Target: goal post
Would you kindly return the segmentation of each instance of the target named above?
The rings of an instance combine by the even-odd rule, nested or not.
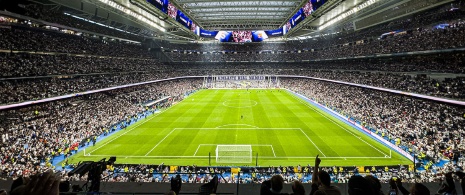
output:
[[[250,145],[217,145],[216,150],[216,162],[219,163],[252,163],[252,146]]]

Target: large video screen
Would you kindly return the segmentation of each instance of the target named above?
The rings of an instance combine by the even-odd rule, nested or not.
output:
[[[208,31],[202,30],[200,36],[207,37],[212,37],[212,35],[216,35],[214,37],[221,42],[234,42],[241,43],[256,42],[260,42],[268,38],[267,32],[263,31],[217,31],[214,34],[215,31]]]
[[[273,30],[265,31],[210,31],[202,29],[197,27],[195,31],[195,33],[199,36],[209,38],[214,38],[220,41],[221,42],[260,42],[271,37],[276,37],[283,36],[284,32],[283,28]]]
[[[314,12],[323,5],[326,1],[327,0],[308,0],[308,2],[300,9],[297,12],[289,21],[285,26],[284,30],[284,34],[285,34],[290,31],[289,30],[293,28]]]
[[[156,7],[160,10],[165,13],[168,13],[168,7],[169,1],[167,0],[147,0],[147,2],[148,2]]]
[[[166,14],[170,17],[176,20],[176,21],[184,26],[190,30],[194,32],[196,31],[197,25],[193,23],[193,21],[187,17],[187,16],[171,3],[167,0],[147,0],[147,2],[148,2],[156,7]]]
[[[284,35],[284,31],[283,28],[279,28],[279,29],[264,31],[268,37],[284,36],[282,35]]]

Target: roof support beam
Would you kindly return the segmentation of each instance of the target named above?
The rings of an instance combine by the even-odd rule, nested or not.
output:
[[[228,6],[230,5],[218,7],[219,6],[204,6],[206,5],[198,6],[186,5],[187,9],[191,10],[200,9],[216,9],[220,8],[225,9],[232,9],[249,8],[256,8],[258,9],[260,7],[249,5],[242,5],[241,7],[235,6]],[[265,8],[293,8],[296,6],[288,5],[266,5]]]
[[[176,2],[180,3],[178,4],[196,3],[209,3],[213,1],[209,0],[180,0]],[[249,2],[252,0],[223,0],[225,1],[220,1],[223,2]],[[284,0],[267,0],[265,1],[272,2],[281,2]],[[285,0],[288,2],[301,2],[301,0]]]

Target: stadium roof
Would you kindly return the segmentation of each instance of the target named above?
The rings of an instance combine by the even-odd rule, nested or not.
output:
[[[453,1],[453,0],[334,0],[326,0],[326,3],[304,20],[286,33],[285,38],[300,39],[343,31],[349,32],[365,28],[412,14],[424,10]],[[270,30],[277,29],[285,25],[294,14],[310,0],[170,0],[171,3],[185,14],[196,24],[205,30]],[[202,39],[181,24],[144,0],[32,0],[46,5],[55,4],[70,8],[71,13],[87,19],[99,19],[101,23],[106,24],[141,35],[154,36],[164,39],[190,41]],[[373,3],[354,13],[353,9],[362,6],[368,2]],[[143,18],[151,21],[151,23],[145,22],[133,14],[137,14]],[[120,10],[122,5],[127,10]],[[335,17],[340,19],[335,22]]]
[[[320,9],[315,12],[312,18],[307,19],[289,31],[286,37],[304,38],[308,36],[321,36],[321,35],[344,31],[349,32],[366,28],[404,17],[448,3],[452,2],[454,0],[346,0],[342,1],[329,1],[334,3],[326,6],[324,9]],[[366,6],[367,2],[372,3]]]
[[[302,0],[220,0],[211,1],[209,0],[176,0],[174,3],[178,5],[178,7],[184,10],[199,25],[205,29],[210,30],[268,30],[280,28],[298,8],[302,7]]]

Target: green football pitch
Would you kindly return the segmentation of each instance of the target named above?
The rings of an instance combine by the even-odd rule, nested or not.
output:
[[[149,116],[130,126],[125,129],[111,135],[94,145],[69,158],[71,163],[91,160],[95,161],[112,156],[117,156],[117,164],[152,164],[189,165],[207,166],[209,165],[234,166],[247,165],[253,167],[256,163],[260,166],[284,166],[313,164],[314,158],[317,154],[322,158],[322,166],[361,166],[411,164],[411,161],[381,144],[350,126],[286,90],[261,90],[257,89],[244,90],[210,89],[196,92],[170,108]],[[252,159],[250,163],[217,162],[215,151],[218,145],[245,145],[252,150]]]

